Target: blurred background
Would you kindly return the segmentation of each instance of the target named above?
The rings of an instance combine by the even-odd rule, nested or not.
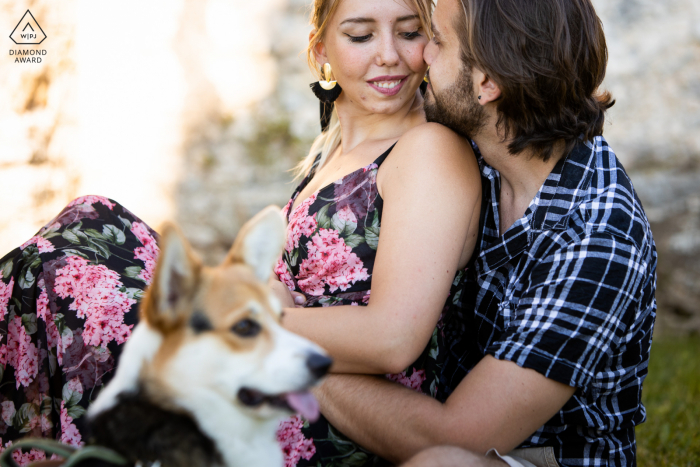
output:
[[[318,103],[307,86],[313,79],[303,51],[308,39],[310,0],[121,0],[117,2],[86,0],[0,0],[0,200],[0,257],[26,240],[76,195],[100,194],[117,200],[155,228],[165,219],[175,219],[203,256],[212,263],[222,257],[243,222],[267,204],[285,204],[294,187],[288,170],[305,154],[319,130]],[[607,119],[605,136],[630,174],[652,224],[659,254],[657,335],[696,335],[700,329],[700,6],[699,0],[593,0],[604,25],[609,49],[609,67],[604,86],[618,99]],[[658,430],[648,436],[662,448],[679,435],[670,412],[682,414],[688,402],[698,406],[700,365],[697,338],[687,337],[666,353],[671,363],[656,362],[667,371],[680,361],[677,353],[689,352],[680,375],[693,375],[692,391],[670,404],[659,402]],[[17,46],[8,37],[28,8],[48,36],[40,46]],[[15,63],[9,49],[46,49],[42,63]],[[691,446],[700,446],[697,420],[691,433],[680,441]],[[645,443],[640,453],[649,456],[659,448]],[[671,382],[658,380],[660,389]]]

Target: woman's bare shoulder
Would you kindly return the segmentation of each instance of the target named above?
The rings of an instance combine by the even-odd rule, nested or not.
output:
[[[435,123],[424,123],[413,128],[402,135],[386,162],[403,174],[412,173],[420,177],[440,174],[449,178],[455,176],[464,180],[464,176],[470,179],[478,177],[479,170],[473,150],[468,140],[442,125]]]

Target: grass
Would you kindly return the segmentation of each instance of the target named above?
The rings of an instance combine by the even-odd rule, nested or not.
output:
[[[642,395],[647,411],[647,421],[636,429],[639,467],[654,466],[700,466],[700,336],[682,337],[661,336],[653,340],[648,376],[644,382]]]

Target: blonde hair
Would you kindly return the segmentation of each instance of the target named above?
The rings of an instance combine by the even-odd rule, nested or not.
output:
[[[334,105],[328,128],[316,137],[307,156],[294,168],[295,178],[301,178],[309,172],[320,152],[318,167],[322,167],[329,155],[337,149],[341,142],[341,129],[338,115]],[[314,0],[313,9],[311,16],[311,24],[316,31],[306,50],[308,64],[313,73],[320,79],[320,65],[315,58],[314,49],[322,40],[329,23],[341,0]],[[409,0],[414,6],[418,14],[422,29],[432,38],[430,20],[434,6],[434,0]]]

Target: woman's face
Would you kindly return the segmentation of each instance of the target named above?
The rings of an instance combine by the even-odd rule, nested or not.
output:
[[[352,104],[371,113],[391,114],[396,112],[413,99],[426,71],[426,65],[423,59],[423,50],[428,40],[419,20],[418,13],[410,3],[404,0],[339,0],[339,4],[327,27],[322,42],[316,47],[317,59],[321,64],[327,62],[331,64],[334,77],[344,90],[336,103],[340,105]]]

